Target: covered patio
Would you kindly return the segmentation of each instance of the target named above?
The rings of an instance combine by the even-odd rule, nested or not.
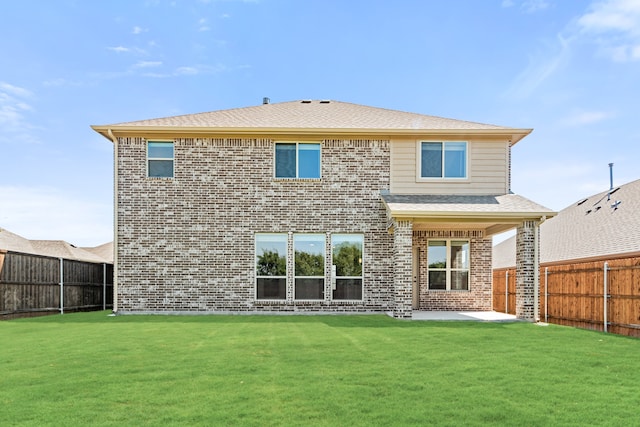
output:
[[[493,196],[477,195],[393,195],[389,194],[382,197],[387,210],[389,231],[394,235],[394,279],[395,301],[394,317],[412,319],[414,313],[457,313],[489,313],[492,309],[491,289],[492,285],[492,236],[513,229],[517,229],[516,304],[516,319],[535,321],[537,311],[539,224],[557,213],[523,197],[513,194]],[[446,288],[433,287],[430,271],[434,268],[429,256],[430,241],[435,241],[467,242],[465,252],[466,277],[455,287],[449,284],[453,279],[448,278]],[[483,315],[465,315],[472,318]],[[443,317],[453,314],[438,314]]]

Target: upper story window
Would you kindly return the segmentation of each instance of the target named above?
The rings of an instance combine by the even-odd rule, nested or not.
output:
[[[148,177],[170,178],[174,178],[174,143],[165,141],[147,141],[147,151]]]
[[[419,155],[420,161],[420,178],[467,178],[467,142],[438,142],[422,141],[419,147],[420,151]]]
[[[320,178],[320,143],[300,143],[295,142],[291,143],[275,143],[275,178],[303,178],[307,179]]]

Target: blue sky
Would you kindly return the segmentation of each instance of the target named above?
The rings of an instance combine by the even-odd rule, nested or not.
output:
[[[88,126],[256,105],[266,96],[275,102],[303,99],[329,99],[506,126],[534,128],[534,132],[513,148],[512,190],[556,210],[586,196],[609,188],[608,162],[614,162],[614,182],[618,185],[640,178],[640,0],[567,1],[559,0],[345,1],[341,0],[148,0],[70,1],[3,1],[0,42],[0,226],[31,239],[63,239],[80,246],[93,246],[112,240],[113,157],[111,144]]]

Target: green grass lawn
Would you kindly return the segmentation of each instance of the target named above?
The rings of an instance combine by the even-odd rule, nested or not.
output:
[[[411,322],[380,316],[109,316],[106,311],[0,322],[0,425],[66,426],[79,425],[155,426],[164,425],[313,425],[330,426],[383,425],[512,425],[535,426],[562,425],[640,425],[640,340],[557,326],[543,327],[526,323]]]

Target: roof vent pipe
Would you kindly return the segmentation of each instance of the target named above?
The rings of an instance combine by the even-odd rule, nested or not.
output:
[[[610,199],[610,195],[612,194],[613,190],[613,163],[609,163],[610,175],[610,188],[607,197],[608,202]]]
[[[266,97],[263,97],[263,105],[269,104],[270,102],[270,98]]]

